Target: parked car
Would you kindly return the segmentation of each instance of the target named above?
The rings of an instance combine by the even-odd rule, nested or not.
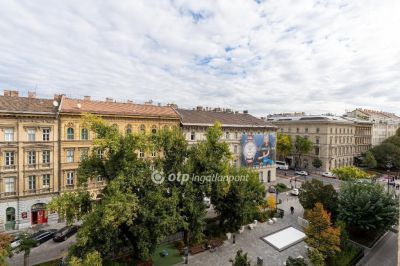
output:
[[[55,242],[61,242],[66,240],[77,232],[80,226],[74,225],[70,226],[66,226],[57,231],[54,235],[53,240]]]
[[[31,238],[35,240],[36,240],[37,244],[35,245],[38,246],[43,243],[51,239],[57,231],[56,229],[50,229],[48,230],[41,230],[31,235]]]
[[[309,175],[307,171],[295,171],[295,175],[308,176]]]
[[[16,249],[20,244],[19,235],[11,235],[12,238],[11,243],[10,245],[12,250]]]
[[[333,173],[329,172],[326,172],[322,173],[323,178],[324,177],[335,178],[336,177]]]
[[[276,193],[276,188],[273,186],[269,186],[268,191],[270,193]]]
[[[299,189],[295,188],[293,189],[292,189],[290,193],[292,194],[290,195],[298,196],[299,194]]]

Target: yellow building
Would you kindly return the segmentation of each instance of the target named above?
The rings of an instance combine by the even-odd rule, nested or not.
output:
[[[51,200],[52,196],[58,193],[58,122],[56,117],[57,103],[49,99],[36,99],[35,93],[29,93],[29,97],[19,97],[18,91],[4,91],[4,96],[0,96],[0,213],[0,229],[10,230],[24,228],[37,224],[57,221],[58,217],[54,214],[48,214],[45,210],[45,204]]]
[[[81,122],[82,113],[91,113],[99,116],[118,128],[120,132],[127,133],[131,132],[154,133],[163,128],[178,127],[180,122],[178,114],[171,107],[165,106],[158,106],[150,104],[139,104],[115,102],[109,98],[104,101],[92,101],[88,95],[82,99],[73,99],[62,96],[59,111],[60,149],[60,169],[59,176],[60,192],[72,190],[77,187],[77,175],[76,171],[81,159],[91,152],[92,142],[94,137],[94,133],[85,128]],[[95,192],[104,185],[102,177],[100,176],[93,180],[89,184],[88,189]],[[152,154],[145,154],[141,152],[139,154],[143,156],[152,156]]]

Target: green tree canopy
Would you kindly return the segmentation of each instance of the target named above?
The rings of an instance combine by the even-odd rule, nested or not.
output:
[[[12,239],[9,235],[4,233],[0,233],[0,265],[7,265],[7,258],[11,256],[12,255],[11,246],[10,244]]]
[[[393,193],[386,193],[381,185],[377,183],[368,183],[346,182],[341,187],[339,197],[339,218],[351,229],[356,229],[362,231],[378,231],[385,230],[397,222],[399,213],[398,200],[394,199]]]
[[[362,170],[356,167],[352,166],[343,166],[345,167],[336,168],[331,171],[341,180],[346,181],[347,181],[359,179],[363,179],[368,178],[368,174]]]
[[[304,258],[294,258],[290,256],[289,256],[286,261],[286,266],[307,266],[307,264]]]
[[[323,163],[321,159],[319,158],[314,158],[313,162],[312,160],[312,165],[316,168],[318,169],[321,168]]]
[[[313,142],[306,137],[300,136],[296,136],[294,147],[293,151],[297,158],[297,162],[298,166],[301,166],[302,164],[302,158],[303,156],[311,151],[313,147]]]
[[[248,257],[247,253],[243,253],[243,250],[241,249],[239,249],[236,254],[235,258],[230,260],[232,262],[232,266],[251,266],[251,262]]]
[[[395,145],[391,142],[385,142],[380,145],[376,146],[370,150],[377,162],[377,167],[382,169],[386,169],[389,162],[393,165],[394,168],[400,168],[400,146]]]
[[[373,169],[371,168],[376,168],[377,166],[377,161],[376,161],[374,156],[371,151],[367,151],[365,154],[363,162],[368,168]]]
[[[312,179],[311,181],[306,181],[302,186],[302,191],[299,195],[299,200],[304,209],[308,210],[314,208],[315,204],[319,202],[323,205],[326,210],[330,213],[333,219],[337,216],[338,198],[338,194],[334,188],[331,184],[325,185],[324,186],[323,182],[316,179]]]

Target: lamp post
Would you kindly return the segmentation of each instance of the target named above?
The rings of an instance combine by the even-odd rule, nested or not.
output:
[[[392,167],[393,166],[391,161],[390,161],[386,164],[387,170],[387,174],[388,172],[387,177],[387,191],[389,194],[390,179],[390,175],[389,177],[390,170]]]
[[[277,189],[275,195],[276,193],[276,212],[278,208],[277,209],[278,201],[278,195],[279,193]]]

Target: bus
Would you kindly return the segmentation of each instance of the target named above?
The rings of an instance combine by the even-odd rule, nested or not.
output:
[[[288,170],[289,168],[288,164],[286,162],[280,161],[276,161],[276,163],[277,169],[284,170]]]

